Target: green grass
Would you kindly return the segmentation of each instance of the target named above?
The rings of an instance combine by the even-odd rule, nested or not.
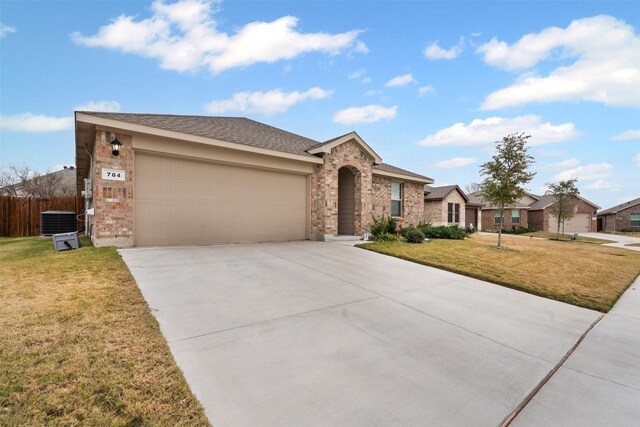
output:
[[[612,240],[601,239],[583,236],[578,236],[577,240],[572,240],[572,234],[560,234],[560,241],[567,241],[585,243],[601,244],[610,243],[616,243]],[[534,232],[532,233],[526,233],[522,235],[557,240],[557,234],[550,232]]]
[[[604,312],[609,310],[640,272],[640,253],[627,250],[591,244],[580,244],[549,240],[530,239],[514,236],[503,236],[503,242],[510,250],[496,250],[497,236],[478,235],[464,240],[434,240],[430,243],[417,244],[399,243],[370,243],[359,245],[361,248],[465,275],[545,297]]]
[[[192,394],[173,358],[155,320],[124,263],[115,249],[84,247],[77,250],[54,253],[51,240],[33,238],[0,238],[0,371],[0,426],[46,425],[191,426],[209,425],[200,404]]]

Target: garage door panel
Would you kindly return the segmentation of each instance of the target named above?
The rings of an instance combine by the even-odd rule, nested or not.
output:
[[[574,215],[574,217],[570,219],[565,221],[564,226],[564,233],[586,232],[590,231],[591,218],[591,214],[583,214],[579,213]],[[549,221],[549,232],[556,232],[558,223],[556,218],[550,216]],[[563,228],[561,223],[560,228],[561,233]]]
[[[135,244],[139,246],[273,241],[306,239],[307,227],[307,176],[280,172],[142,154],[136,154],[135,167]]]

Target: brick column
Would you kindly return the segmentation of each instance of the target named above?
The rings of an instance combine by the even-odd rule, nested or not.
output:
[[[128,135],[97,130],[93,154],[93,206],[95,214],[91,236],[94,246],[105,246],[128,247],[133,246],[133,231],[134,225],[133,210],[134,184],[133,186],[134,162],[132,143],[132,137]],[[101,178],[103,168],[125,170],[125,181],[120,181]],[[111,141],[116,138],[122,144],[119,155],[115,157],[112,153]]]

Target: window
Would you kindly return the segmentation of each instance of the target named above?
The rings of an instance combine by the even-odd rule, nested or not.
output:
[[[448,203],[448,223],[456,223],[456,224],[460,222],[460,204],[458,203]]]
[[[516,209],[513,209],[511,212],[512,220],[512,224],[517,225],[521,224],[520,223],[520,210]]]
[[[402,217],[402,207],[403,187],[403,183],[391,182],[391,217]]]
[[[499,210],[495,210],[494,217],[494,222],[496,225],[500,224],[500,212]]]
[[[630,217],[630,226],[633,227],[640,227],[640,214],[631,214]]]

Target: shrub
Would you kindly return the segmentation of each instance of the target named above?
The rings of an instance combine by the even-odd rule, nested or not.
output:
[[[403,236],[407,241],[409,243],[422,243],[425,239],[425,235],[420,229],[413,227],[407,227],[407,228],[403,230]]]
[[[372,235],[376,237],[383,234],[396,234],[396,230],[397,226],[396,221],[392,217],[383,215],[379,218],[377,218],[372,215],[372,223],[369,230]]]
[[[463,240],[467,234],[465,230],[456,225],[450,226],[429,226],[420,228],[420,231],[424,234],[426,238],[437,239],[446,239]]]
[[[381,242],[398,242],[402,241],[402,238],[396,234],[385,233],[379,234],[381,235],[376,236],[376,241]]]
[[[516,227],[518,228],[508,229],[503,229],[503,233],[506,234],[523,234],[527,233],[536,232],[537,230],[533,227]]]

